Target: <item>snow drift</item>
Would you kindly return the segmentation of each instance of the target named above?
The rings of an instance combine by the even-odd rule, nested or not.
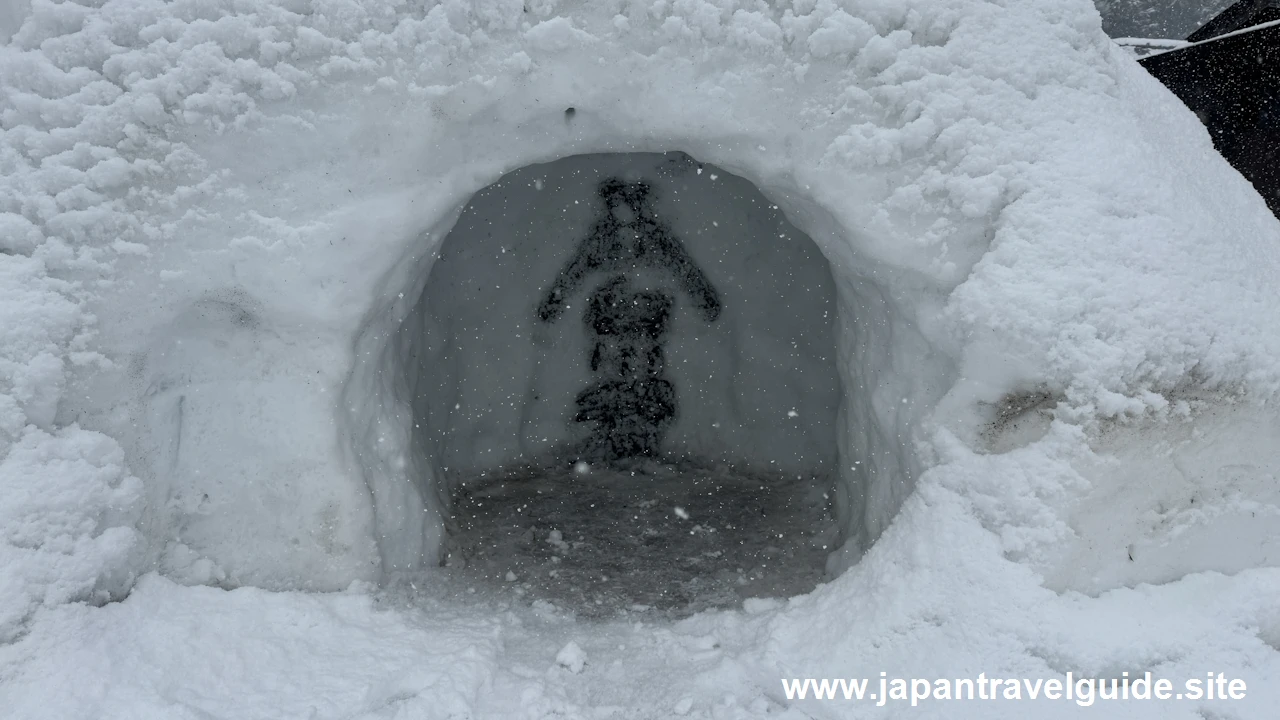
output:
[[[1280,385],[1279,225],[1250,186],[1220,159],[1197,120],[1103,35],[1088,3],[1028,0],[1003,6],[974,0],[596,3],[443,2],[420,5],[109,1],[93,7],[35,2],[0,54],[0,184],[0,424],[4,634],[11,638],[47,617],[29,648],[70,647],[85,616],[37,609],[76,599],[121,597],[135,574],[155,568],[180,582],[328,590],[436,561],[443,531],[435,455],[414,432],[413,376],[395,364],[442,243],[474,193],[521,167],[590,153],[682,152],[750,182],[820,249],[834,281],[840,395],[835,446],[845,543],[829,564],[839,580],[760,621],[732,620],[715,632],[740,633],[734,683],[776,682],[776,674],[874,674],[931,653],[915,676],[952,667],[1108,673],[1139,666],[1181,671],[1250,667],[1275,678],[1277,619],[1260,600],[1280,586],[1273,566],[1280,519],[1273,400]],[[126,602],[165,605],[176,589],[155,578]],[[1127,625],[1136,606],[1164,613],[1151,626]],[[1239,573],[1207,588],[1204,571]],[[1104,638],[1079,627],[1126,627]]]

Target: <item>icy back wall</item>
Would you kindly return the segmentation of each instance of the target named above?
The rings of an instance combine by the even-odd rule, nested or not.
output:
[[[836,456],[836,412],[841,392],[835,362],[835,291],[830,268],[818,248],[748,181],[679,153],[585,154],[518,169],[475,195],[442,245],[419,304],[405,323],[407,333],[422,333],[413,413],[426,444],[448,478],[519,462],[541,460],[585,436],[589,425],[573,422],[575,395],[592,383],[590,334],[582,319],[588,295],[609,273],[594,272],[567,301],[568,310],[552,324],[539,320],[535,311],[544,293],[605,209],[596,187],[607,177],[648,181],[654,189],[656,214],[682,243],[719,293],[723,312],[709,323],[670,275],[659,268],[630,272],[634,287],[667,290],[675,299],[671,331],[665,338],[666,376],[677,388],[677,415],[662,447],[665,453],[799,471],[830,471]]]

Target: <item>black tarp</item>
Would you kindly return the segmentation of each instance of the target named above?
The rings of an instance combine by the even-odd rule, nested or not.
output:
[[[1142,58],[1139,62],[1177,95],[1207,125],[1218,151],[1251,182],[1268,203],[1273,212],[1280,216],[1280,59],[1280,20],[1195,43],[1179,49]],[[1243,0],[1222,14],[1231,13],[1238,6],[1252,3],[1248,9],[1256,12],[1248,18],[1256,18],[1259,3]],[[1229,26],[1220,16],[1206,25]],[[1239,22],[1242,15],[1238,14],[1232,22]]]

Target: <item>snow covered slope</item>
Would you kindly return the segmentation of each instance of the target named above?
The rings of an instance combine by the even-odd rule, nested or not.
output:
[[[419,616],[337,596],[182,588],[152,576],[125,601],[99,609],[65,602],[123,597],[136,575],[156,569],[181,582],[328,590],[435,562],[445,526],[437,459],[414,442],[408,375],[396,371],[397,335],[423,294],[437,250],[472,194],[519,167],[585,153],[682,151],[750,181],[817,245],[831,266],[837,305],[839,512],[847,540],[829,568],[846,572],[810,596],[647,635],[637,652],[604,649],[614,630],[539,629],[519,651],[538,658],[568,634],[599,632],[581,695],[492,645],[522,620],[428,607],[423,642],[455,637],[475,674],[441,681],[453,661],[435,661],[399,686],[319,697],[313,717],[394,716],[403,703],[501,715],[513,708],[485,706],[476,687],[527,690],[534,713],[592,714],[609,688],[627,684],[601,660],[629,658],[646,668],[648,687],[682,688],[698,713],[746,716],[778,712],[777,676],[969,673],[1111,675],[1123,670],[1250,675],[1251,702],[1203,711],[1199,703],[1125,705],[1130,717],[1264,717],[1280,677],[1275,538],[1280,531],[1276,395],[1280,385],[1280,225],[1183,106],[1102,34],[1098,14],[1085,0],[791,0],[386,3],[112,0],[84,5],[38,1],[6,5],[4,30],[26,20],[0,52],[0,620],[3,705],[37,717],[306,715],[265,672],[292,657],[316,657],[394,636]],[[333,645],[311,645],[312,634],[280,640],[293,654],[237,652],[264,607],[281,607],[281,625],[306,620]],[[209,692],[186,666],[157,651],[177,636],[242,669]],[[346,658],[303,666],[296,699],[360,663]],[[224,630],[212,637],[188,615],[186,599]],[[861,706],[803,707],[794,713],[876,713]],[[660,660],[679,646],[695,661],[671,670]],[[444,686],[466,689],[451,705],[430,705]],[[638,689],[618,702],[643,714],[649,701]],[[1012,705],[980,708],[983,717],[1026,715]],[[411,648],[387,662],[424,663]],[[174,633],[144,634],[172,617]]]

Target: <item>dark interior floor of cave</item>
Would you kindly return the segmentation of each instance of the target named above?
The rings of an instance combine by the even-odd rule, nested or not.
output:
[[[712,608],[740,607],[746,598],[786,598],[810,591],[823,579],[825,557],[837,544],[838,531],[829,508],[829,482],[826,478],[643,462],[632,471],[580,465],[555,470],[520,470],[475,478],[454,495],[447,566],[462,582],[498,587],[528,602],[543,601],[583,618],[601,619],[637,613],[679,618]]]

